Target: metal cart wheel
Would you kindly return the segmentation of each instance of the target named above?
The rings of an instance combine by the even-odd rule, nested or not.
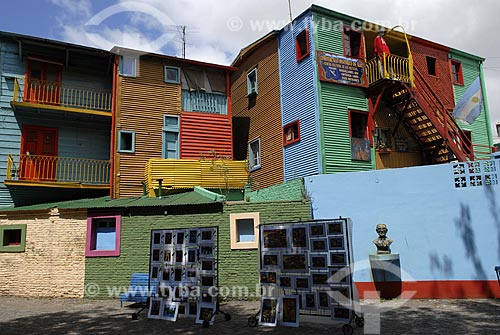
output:
[[[252,316],[248,318],[248,326],[251,327],[256,327],[258,322],[257,323],[257,318],[254,316]]]
[[[342,331],[344,335],[351,335],[355,332],[354,331],[353,327],[349,324],[344,324],[342,327]]]
[[[355,324],[360,328],[364,327],[364,317],[360,317],[356,315],[355,314],[354,320]]]

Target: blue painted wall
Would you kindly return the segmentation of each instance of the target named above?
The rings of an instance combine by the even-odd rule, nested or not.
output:
[[[283,29],[279,38],[278,53],[279,57],[282,116],[283,126],[298,119],[300,123],[300,141],[290,145],[284,148],[284,176],[286,181],[305,176],[321,173],[319,150],[319,137],[317,103],[316,83],[315,52],[312,24],[311,24],[312,16],[310,12],[306,12],[291,24]],[[310,55],[298,63],[296,59],[295,38],[305,27],[309,29]]]
[[[393,253],[399,253],[404,280],[496,280],[494,266],[500,265],[500,185],[455,188],[453,164],[431,166],[314,176],[305,178],[305,188],[310,198],[314,219],[344,217],[351,217],[353,221],[353,254],[356,261],[354,279],[359,282],[371,281],[367,263],[368,255],[377,252],[372,242],[377,237],[375,226],[380,223],[386,223],[389,229],[388,236],[394,241],[391,247]],[[496,178],[500,182],[500,160],[495,160],[496,168]]]

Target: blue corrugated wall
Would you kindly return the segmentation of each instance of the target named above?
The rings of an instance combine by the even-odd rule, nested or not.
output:
[[[314,59],[315,51],[312,25],[311,24],[311,12],[307,12],[302,16],[298,18],[289,26],[283,30],[279,38],[279,55],[282,120],[283,126],[298,119],[300,123],[300,140],[284,148],[284,171],[285,181],[305,176],[321,173],[320,163],[318,133],[317,98],[315,83],[316,72]],[[310,55],[297,64],[294,38],[307,27],[309,32]]]

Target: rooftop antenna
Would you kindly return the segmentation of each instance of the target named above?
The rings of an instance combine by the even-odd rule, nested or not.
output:
[[[290,21],[291,23],[293,20],[292,15],[291,0],[288,0],[289,13]]]
[[[182,58],[186,59],[186,27],[185,25],[180,27],[181,28],[182,40]]]

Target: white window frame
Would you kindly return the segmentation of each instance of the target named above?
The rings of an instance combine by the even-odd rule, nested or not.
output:
[[[261,166],[261,147],[260,138],[257,138],[249,142],[248,147],[249,167],[250,171],[258,170]],[[252,144],[255,144],[253,143],[258,143],[258,150],[255,156],[255,154],[252,150]]]
[[[258,76],[257,67],[255,67],[247,73],[247,90],[248,96],[254,95],[258,94]],[[253,82],[251,79],[252,74],[256,75],[255,76],[255,80]]]
[[[170,83],[179,84],[180,82],[180,69],[179,67],[169,66],[164,66],[164,82],[166,83]],[[167,71],[169,70],[175,70],[177,74],[176,75],[176,80],[171,80],[167,79]]]
[[[135,131],[125,130],[119,130],[118,133],[118,149],[117,151],[121,153],[135,153]],[[132,142],[131,145],[131,149],[122,149],[122,134],[130,134],[132,138],[131,137]]]
[[[232,250],[247,249],[258,249],[259,238],[259,234],[260,216],[259,212],[253,212],[249,213],[238,213],[230,214],[230,232],[231,248]],[[253,220],[254,230],[254,241],[248,242],[238,242],[238,228],[237,221],[243,219],[248,219]]]
[[[120,58],[120,73],[122,76],[131,77],[136,77],[137,75],[137,66],[138,56],[124,55],[123,54]],[[132,69],[131,73],[125,73],[124,70],[124,64],[127,60],[132,62]]]
[[[177,133],[177,146],[176,151],[177,157],[173,159],[179,159],[180,157],[180,119],[178,115],[164,115],[164,125],[162,129],[162,158],[165,159],[167,158],[166,135],[168,133]],[[175,126],[167,125],[167,119],[170,118],[176,118],[177,120],[177,126]]]

